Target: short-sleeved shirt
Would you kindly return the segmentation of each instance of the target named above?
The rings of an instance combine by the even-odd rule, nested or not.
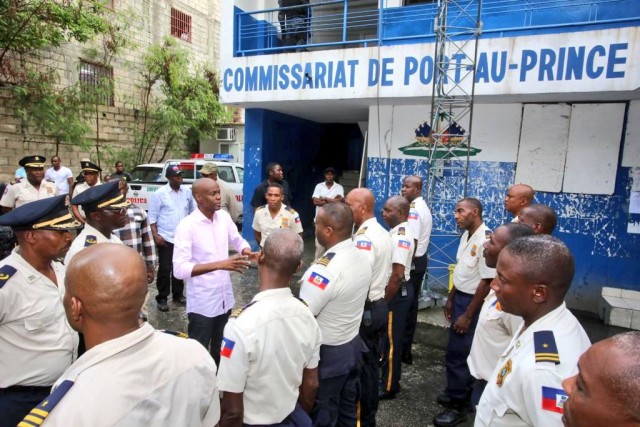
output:
[[[243,393],[244,411],[243,423],[253,425],[265,425],[279,423],[295,409],[304,370],[318,367],[321,338],[320,330],[312,313],[303,302],[294,297],[288,287],[259,292],[247,306],[238,314],[233,315],[225,327],[218,379],[220,390],[235,393]]]
[[[74,197],[80,194],[93,186],[88,185],[85,181],[82,182],[77,184],[74,188],[73,192],[72,197]],[[93,185],[100,185],[103,183],[100,181]]]
[[[404,280],[407,281],[410,279],[410,273],[414,250],[415,245],[414,238],[410,230],[407,222],[403,222],[394,227],[390,232],[392,245],[391,264],[399,264],[404,266]]]
[[[102,343],[90,349],[61,375],[53,390],[66,381],[72,381],[73,385],[50,412],[43,425],[55,427],[102,425],[123,427],[136,426],[199,426],[206,427],[216,425],[220,416],[220,404],[215,362],[201,344],[194,340],[178,337],[168,333],[157,331],[146,322],[139,328],[125,335]]]
[[[364,254],[354,246],[352,239],[347,239],[331,247],[313,264],[307,269],[301,280],[300,296],[309,306],[316,318],[322,334],[323,344],[335,346],[347,343],[355,338],[358,334],[365,303],[372,277],[370,262]]]
[[[491,232],[490,230],[483,222],[471,236],[466,230],[463,234],[460,241],[456,257],[457,263],[453,273],[453,282],[456,289],[462,292],[473,295],[481,279],[493,279],[495,276],[495,269],[487,267],[483,253],[483,245]]]
[[[16,385],[50,387],[72,363],[77,353],[78,335],[68,324],[62,301],[64,290],[65,267],[60,263],[52,262],[51,266],[56,276],[57,285],[30,265],[18,252],[16,247],[10,256],[0,262],[0,371],[0,389]]]
[[[391,262],[392,244],[389,232],[384,229],[377,221],[375,217],[365,221],[361,224],[353,238],[354,244],[360,251],[366,255],[370,262],[372,267],[372,280],[369,291],[368,297],[370,301],[376,301],[384,297],[385,290],[391,271]]]
[[[524,330],[522,325],[506,349],[500,357],[490,377],[479,404],[474,426],[510,427],[531,426],[562,426],[563,404],[567,397],[561,381],[578,373],[578,358],[590,347],[590,342],[583,328],[563,302],[562,305],[536,321]]]
[[[283,204],[275,217],[272,218],[268,205],[261,206],[255,212],[252,226],[254,230],[261,233],[261,240],[259,243],[262,248],[268,236],[275,231],[282,228],[289,229],[298,234],[303,232],[301,220],[297,212],[293,209]]]
[[[415,257],[419,257],[424,255],[428,248],[432,227],[432,214],[426,203],[422,197],[418,197],[411,202],[410,206],[410,210],[408,218],[408,223],[410,231],[418,243],[415,252]]]
[[[109,238],[103,235],[103,234],[88,223],[85,223],[84,228],[73,241],[65,257],[64,264],[68,265],[72,258],[79,252],[85,248],[99,243],[110,243],[123,244],[122,242],[116,234],[111,234]]]
[[[55,184],[43,180],[37,190],[27,179],[23,179],[21,182],[11,185],[7,185],[0,201],[0,206],[14,209],[30,202],[56,196],[58,192]]]
[[[344,196],[344,190],[343,186],[335,182],[333,184],[330,188],[327,186],[325,181],[317,184],[312,195],[312,198],[319,198],[323,197],[332,199],[338,196]],[[316,218],[321,206],[316,206],[315,213]]]
[[[168,243],[174,243],[174,235],[177,227],[181,220],[194,211],[194,203],[191,188],[183,186],[177,191],[173,191],[169,183],[155,191],[151,197],[148,212],[148,219],[150,225],[156,224],[158,234],[164,238]]]
[[[498,302],[493,289],[486,298],[480,312],[479,318],[473,338],[470,354],[467,361],[471,373],[475,378],[487,381],[490,377],[500,356],[506,348],[523,321],[521,317],[504,312]]]
[[[62,166],[57,170],[52,167],[46,170],[45,175],[46,180],[55,184],[57,188],[59,194],[69,194],[69,185],[68,178],[73,178],[73,174],[69,168]]]

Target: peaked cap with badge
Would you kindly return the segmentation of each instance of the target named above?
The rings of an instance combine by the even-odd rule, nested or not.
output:
[[[98,173],[102,171],[102,169],[96,164],[88,160],[85,160],[81,161],[81,168],[83,172],[89,172]]]
[[[111,181],[105,184],[93,186],[74,197],[71,201],[71,205],[80,205],[85,212],[91,212],[100,209],[116,209],[129,207],[130,203],[121,192],[119,188],[119,181]]]
[[[82,228],[82,224],[73,216],[70,210],[68,195],[60,195],[31,202],[16,208],[0,217],[0,225],[10,226],[15,230],[55,230],[59,231],[74,230]]]
[[[46,161],[46,157],[39,155],[30,155],[22,158],[19,162],[19,166],[27,168],[44,168],[45,163]]]

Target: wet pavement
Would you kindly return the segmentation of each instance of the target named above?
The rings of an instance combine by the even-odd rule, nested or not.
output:
[[[402,365],[401,391],[394,400],[380,402],[377,420],[378,425],[384,427],[397,427],[432,426],[432,420],[443,408],[436,403],[436,397],[444,389],[446,381],[444,361],[447,342],[447,330],[441,308],[436,307],[419,311],[418,326],[413,347],[413,366]],[[156,288],[154,283],[150,288],[147,308],[149,323],[158,329],[168,329],[183,332],[187,332],[187,317],[184,307],[176,306],[169,300],[170,311],[165,313],[157,311],[155,302]],[[249,302],[258,291],[257,268],[252,267],[243,274],[231,273],[237,308]],[[594,315],[587,313],[576,313],[583,326],[593,342],[595,342],[618,333],[626,331],[626,329],[606,326]],[[297,280],[313,260],[313,240],[305,239],[305,266],[297,275]],[[473,415],[466,422],[458,425],[464,427],[473,425]],[[298,283],[291,283],[294,295],[298,294],[299,288]]]

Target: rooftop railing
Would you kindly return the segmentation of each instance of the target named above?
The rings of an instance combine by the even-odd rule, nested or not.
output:
[[[386,45],[422,42],[434,39],[433,28],[436,12],[437,2],[397,7],[378,7],[378,0],[332,0],[315,2],[306,5],[250,11],[236,10],[234,27],[235,35],[235,54],[239,56],[278,53],[305,50],[335,49],[348,47]],[[524,33],[573,27],[616,26],[640,25],[640,0],[483,0],[482,7],[483,36],[498,36],[510,33]],[[449,10],[449,17],[456,16],[455,4]],[[458,1],[467,4],[469,0]]]

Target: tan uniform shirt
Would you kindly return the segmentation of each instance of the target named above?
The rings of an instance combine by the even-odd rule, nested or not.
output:
[[[290,229],[296,233],[302,233],[303,231],[300,218],[297,212],[293,209],[282,204],[279,212],[272,218],[268,205],[261,206],[256,210],[252,226],[254,230],[261,233],[261,237],[260,246],[263,246],[266,239],[271,233],[280,228],[286,228]]]
[[[31,185],[27,179],[23,179],[21,182],[9,185],[5,188],[5,192],[0,200],[0,206],[6,207],[14,209],[30,202],[56,196],[58,192],[56,185],[50,182],[42,181],[38,189]]]
[[[287,288],[260,291],[236,318],[232,317],[225,327],[218,377],[220,390],[235,393],[243,393],[244,413],[243,423],[253,425],[278,424],[295,409],[304,370],[318,367],[321,338],[320,330],[313,315],[307,306],[292,295],[291,290]]]
[[[202,426],[210,427],[216,425],[220,418],[219,394],[217,386],[215,362],[201,344],[194,340],[178,337],[159,331],[146,323],[138,329],[126,335],[103,343],[90,349],[76,362],[64,372],[54,387],[68,380],[74,383],[50,413],[43,424],[48,427],[61,426],[122,426]]]
[[[27,386],[51,386],[57,379],[71,364],[77,353],[78,335],[68,324],[62,302],[64,286],[65,267],[59,263],[51,263],[57,279],[57,286],[51,280],[34,269],[18,252],[16,247],[10,256],[0,261],[0,389],[16,385]]]
[[[238,221],[242,213],[242,204],[236,199],[236,195],[232,188],[222,179],[217,179],[216,181],[220,187],[221,201],[221,209],[226,211],[231,217],[234,223]]]
[[[481,279],[495,278],[495,269],[487,267],[483,254],[483,245],[491,231],[483,222],[471,237],[466,230],[461,237],[456,258],[457,262],[453,274],[453,282],[456,289],[462,292],[473,295],[474,294]]]

